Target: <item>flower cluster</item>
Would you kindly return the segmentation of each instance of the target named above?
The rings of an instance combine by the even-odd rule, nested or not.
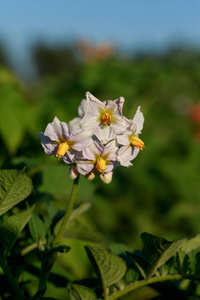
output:
[[[69,175],[73,180],[80,174],[84,175],[88,180],[92,180],[98,174],[104,183],[111,183],[114,170],[118,166],[123,166],[127,167],[132,166],[131,161],[137,156],[138,152],[144,148],[144,142],[137,136],[141,133],[143,126],[144,118],[139,106],[133,119],[127,119],[122,113],[123,104],[125,100],[122,96],[115,100],[108,100],[101,102],[89,92],[86,92],[86,99],[83,99],[78,109],[78,117],[72,120],[68,124],[64,122],[60,122],[56,116],[52,123],[48,124],[44,132],[38,133],[38,135],[41,139],[41,143],[46,154],[52,155],[63,160],[63,162],[69,165]]]

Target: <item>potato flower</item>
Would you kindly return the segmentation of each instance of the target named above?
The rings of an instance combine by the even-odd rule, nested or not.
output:
[[[80,122],[80,126],[85,130],[90,131],[104,144],[115,138],[119,134],[125,132],[130,125],[130,121],[122,115],[122,111],[124,100],[123,96],[113,101],[109,100],[102,102],[96,98],[88,91],[86,94],[87,103],[87,107],[86,112],[84,116]]]
[[[72,132],[68,124],[64,122],[60,122],[56,116],[52,123],[48,124],[44,132],[38,133],[38,135],[41,139],[41,143],[43,147],[46,154],[53,155],[57,157],[62,159],[65,163],[69,164],[73,163],[76,153],[82,151],[84,147],[88,146],[91,142],[90,139],[86,138],[84,133],[82,129],[78,129],[73,131]]]
[[[90,180],[94,178],[96,174],[99,174],[101,179],[105,182],[108,183],[112,180],[112,176],[111,175],[114,168],[114,162],[116,161],[118,148],[115,141],[111,141],[105,146],[99,142],[97,141],[93,141],[89,146],[83,149],[82,153],[82,157],[80,157],[75,160],[76,164],[76,168],[79,173],[83,175],[87,175],[85,176]]]
[[[69,166],[69,174],[70,178],[75,179],[81,174],[91,181],[97,174],[104,183],[111,183],[115,168],[121,166],[127,167],[132,166],[131,162],[145,146],[143,141],[138,137],[143,128],[144,118],[139,106],[132,121],[123,116],[122,111],[125,98],[121,97],[115,100],[107,100],[103,102],[94,97],[91,93],[87,92],[86,99],[82,100],[78,108],[78,117],[70,121],[69,125],[64,122],[60,122],[56,116],[52,123],[48,124],[44,132],[38,133],[38,135],[41,139],[41,143],[46,154],[53,155],[60,159]]]
[[[136,157],[139,152],[139,150],[143,150],[144,146],[145,147],[144,143],[138,136],[141,132],[143,128],[144,118],[142,112],[141,113],[140,108],[139,106],[134,117],[132,121],[132,123],[130,127],[126,132],[122,134],[117,136],[117,140],[120,146],[122,147],[120,147],[118,152],[117,159],[120,163],[122,166],[126,166],[127,167],[132,166],[132,165],[131,161]]]

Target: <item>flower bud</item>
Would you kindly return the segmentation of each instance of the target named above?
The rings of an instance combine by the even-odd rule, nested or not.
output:
[[[85,178],[90,181],[94,179],[95,177],[95,173],[93,172],[91,172],[87,174],[86,173]]]
[[[69,177],[74,180],[75,179],[78,177],[79,173],[77,170],[76,166],[70,166],[69,171]]]
[[[104,173],[105,174],[100,174],[100,177],[103,182],[107,184],[109,184],[112,180],[113,172],[110,172],[106,174]]]

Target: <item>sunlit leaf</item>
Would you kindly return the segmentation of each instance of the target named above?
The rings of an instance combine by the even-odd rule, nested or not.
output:
[[[33,212],[34,208],[34,206],[33,205],[30,209],[24,212],[14,215],[10,217],[0,225],[0,231],[1,243],[4,249],[8,251],[12,248],[19,235],[25,226],[28,222]]]
[[[33,187],[31,178],[26,175],[23,168],[23,170],[0,170],[0,215],[4,214],[6,212],[14,206],[23,200],[27,197],[28,197],[31,192]]]
[[[188,253],[193,250],[198,250],[196,249],[200,248],[200,234],[195,237],[189,240],[183,245],[182,250],[183,251],[186,253]]]
[[[170,242],[165,239],[152,235],[148,233],[142,233],[141,238],[144,246],[143,253],[144,259],[146,262],[148,266],[148,274],[147,278],[150,278],[160,266],[161,266],[173,256],[174,256],[181,247],[186,243],[187,239],[183,239],[175,241]]]
[[[90,289],[84,286],[79,285],[75,284],[69,284],[68,288],[71,300],[97,300],[97,297],[95,293]]]
[[[114,255],[108,251],[104,250],[88,245],[86,248],[87,253],[90,260],[98,277],[102,282],[105,287],[109,286],[119,281],[125,274],[127,269],[125,261],[118,256]]]

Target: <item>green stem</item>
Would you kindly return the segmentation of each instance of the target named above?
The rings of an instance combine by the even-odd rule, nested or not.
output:
[[[24,256],[35,249],[38,248],[38,243],[36,242],[28,246],[21,251],[21,256]]]
[[[30,252],[36,249],[37,248],[41,249],[40,248],[40,247],[45,245],[47,244],[47,240],[45,239],[41,241],[40,241],[39,245],[38,242],[35,242],[30,245],[29,245],[23,249],[21,251],[21,256],[24,256]]]
[[[182,275],[178,274],[174,275],[170,275],[164,276],[154,277],[148,280],[143,280],[132,284],[128,286],[122,290],[115,293],[111,295],[108,299],[110,300],[114,300],[118,299],[124,295],[141,287],[155,283],[170,280],[179,280],[183,278]]]
[[[79,176],[74,180],[73,185],[70,196],[67,206],[65,214],[60,228],[58,232],[56,238],[55,236],[54,245],[55,245],[59,242],[62,237],[64,233],[69,220],[70,216],[73,206],[74,201],[78,186],[79,178]]]
[[[20,288],[16,279],[13,275],[4,258],[4,257],[1,256],[1,253],[0,255],[0,264],[12,288],[15,293],[15,295],[18,297],[16,298],[20,300],[24,299],[24,296],[21,289]]]

